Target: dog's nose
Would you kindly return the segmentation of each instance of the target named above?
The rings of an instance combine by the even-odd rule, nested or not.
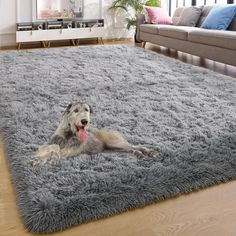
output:
[[[88,123],[89,122],[85,119],[82,119],[81,121],[82,125],[87,125]]]

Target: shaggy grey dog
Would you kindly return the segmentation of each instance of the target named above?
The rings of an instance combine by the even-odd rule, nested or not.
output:
[[[41,163],[42,164],[48,163],[53,164],[59,159],[65,159],[69,157],[77,156],[81,154],[96,154],[105,151],[112,151],[127,152],[131,153],[140,158],[145,156],[154,157],[158,157],[158,152],[152,151],[146,148],[142,147],[135,147],[130,144],[117,132],[111,131],[99,130],[92,132],[88,134],[87,129],[90,124],[90,114],[91,110],[88,104],[79,102],[75,103],[70,103],[67,107],[62,120],[59,126],[52,137],[49,142],[44,145],[37,150],[36,156],[30,162],[34,165]]]

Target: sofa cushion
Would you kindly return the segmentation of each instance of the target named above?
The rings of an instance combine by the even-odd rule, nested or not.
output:
[[[184,7],[180,7],[176,9],[173,15],[172,19],[173,25],[177,25],[177,24],[179,21],[181,15],[184,9]]]
[[[184,9],[181,14],[179,21],[178,20],[177,25],[182,26],[188,26],[195,27],[198,22],[199,19],[202,11],[202,5],[201,7],[197,7],[191,6],[193,7],[188,7],[184,8]]]
[[[188,41],[204,44],[208,45],[217,46],[222,48],[226,48],[236,50],[236,33],[231,31],[212,30],[202,29],[195,29],[191,31],[190,31],[188,35]]]
[[[236,13],[236,4],[230,4],[226,5],[215,5],[210,12],[204,21],[201,26],[201,28],[210,29],[226,30],[229,26],[233,19]]]
[[[197,27],[200,27],[204,21],[211,10],[212,8],[212,6],[203,6],[201,15],[200,16],[199,20],[197,24]]]
[[[173,26],[163,25],[159,25],[158,29],[159,35],[183,40],[187,40],[189,30],[190,31],[195,29],[193,27],[181,26]]]
[[[158,26],[160,25],[150,24],[141,24],[139,30],[140,28],[140,31],[153,34],[158,34]]]

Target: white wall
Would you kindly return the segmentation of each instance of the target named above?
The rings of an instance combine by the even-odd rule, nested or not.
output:
[[[15,43],[15,33],[16,13],[16,4],[15,0],[0,0],[0,46],[2,45],[6,45],[10,44],[10,45]]]
[[[15,45],[15,38],[16,22],[25,22],[32,21],[32,0],[0,0],[0,46]],[[84,0],[85,4],[85,18],[93,18],[98,12],[98,7],[94,8],[93,2],[97,6],[96,2],[102,1],[102,16],[105,20],[105,38],[121,38],[132,37],[132,31],[126,31],[125,24],[121,17],[114,16],[113,11],[107,11],[113,0]],[[120,15],[125,13],[119,13]]]
[[[32,21],[32,1],[34,0],[9,0],[7,1],[12,1],[16,2],[17,15],[16,16],[16,22],[28,22]],[[3,0],[0,0],[1,1]]]

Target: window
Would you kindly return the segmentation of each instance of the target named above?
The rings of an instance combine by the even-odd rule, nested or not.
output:
[[[207,5],[222,4],[227,4],[227,0],[196,0],[196,5]]]
[[[223,4],[236,3],[236,0],[167,0],[169,1],[162,0],[161,3],[163,8],[165,8],[170,12],[168,13],[172,16],[176,8],[186,6],[186,7],[194,5],[198,6],[205,5]]]

